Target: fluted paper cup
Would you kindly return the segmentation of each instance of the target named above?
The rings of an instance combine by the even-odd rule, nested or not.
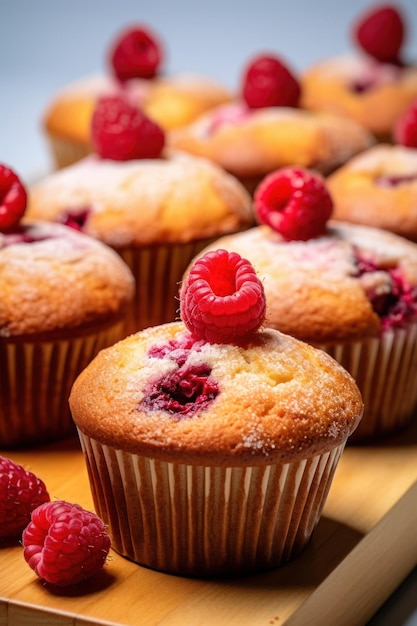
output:
[[[241,467],[221,467],[195,466],[150,459],[104,445],[78,431],[86,461],[95,508],[99,516],[105,521],[112,539],[112,547],[123,556],[144,566],[169,573],[190,576],[218,576],[237,575],[274,568],[294,557],[306,546],[320,517],[344,444],[324,454],[288,464]]]
[[[0,448],[21,448],[62,439],[76,435],[76,430],[69,411],[68,398],[73,383],[78,375],[101,349],[111,345],[124,336],[124,320],[119,322],[82,332],[68,331],[69,336],[52,339],[20,338],[0,338]]]

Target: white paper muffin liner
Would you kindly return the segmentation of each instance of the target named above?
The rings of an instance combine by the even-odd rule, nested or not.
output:
[[[399,432],[410,424],[417,407],[417,323],[413,323],[406,328],[388,329],[378,338],[373,338],[348,344],[327,345],[323,344],[317,346],[326,351],[342,365],[353,376],[362,394],[364,405],[364,414],[357,428],[351,436],[348,442],[360,442],[378,438]]]
[[[146,567],[174,574],[190,576],[218,576],[237,575],[274,568],[292,558],[305,547],[320,517],[344,443],[324,454],[289,464],[242,467],[214,467],[194,466],[156,460],[132,454],[103,445],[78,431],[86,461],[95,509],[108,527],[113,549],[122,555]]]
[[[76,430],[69,411],[68,400],[72,384],[78,375],[101,349],[114,343],[124,336],[124,322],[119,320],[116,324],[77,335],[70,335],[67,339],[45,340],[25,340],[0,339],[0,448],[20,448],[57,440],[76,435]]]
[[[138,248],[127,248],[117,251],[131,270],[136,280],[136,292],[127,321],[127,335],[149,327],[179,320],[179,287],[185,271],[195,256],[214,239],[210,238],[182,244],[155,245]]]
[[[55,168],[60,169],[69,166],[87,156],[91,153],[91,148],[84,143],[52,135],[48,135],[48,143]]]

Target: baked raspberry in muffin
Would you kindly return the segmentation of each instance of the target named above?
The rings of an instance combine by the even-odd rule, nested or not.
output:
[[[194,264],[180,291],[182,321],[149,328],[127,338],[99,354],[79,376],[71,391],[70,404],[85,456],[96,510],[108,526],[115,551],[145,566],[171,573],[194,576],[225,576],[275,568],[304,549],[319,518],[345,441],[359,423],[363,408],[361,396],[351,376],[327,354],[278,331],[262,327],[266,308],[263,286],[250,263],[236,254],[217,249]]]
[[[417,148],[388,144],[379,144],[356,156],[328,177],[327,183],[334,202],[333,217],[339,220],[386,229],[417,243]]]
[[[207,244],[223,234],[239,231],[252,225],[254,220],[249,194],[237,180],[219,167],[207,160],[164,149],[164,136],[160,128],[124,101],[117,99],[102,99],[93,116],[93,138],[98,152],[72,165],[51,174],[31,187],[27,216],[69,224],[109,245],[119,253],[131,269],[136,279],[136,297],[130,310],[128,326],[129,332],[176,319],[178,306],[178,284],[190,260]]]
[[[118,33],[110,44],[106,54],[105,72],[83,77],[61,88],[51,99],[43,115],[42,126],[50,147],[53,164],[57,167],[64,167],[86,156],[92,151],[90,131],[91,120],[97,101],[101,97],[118,95],[127,98],[132,105],[141,110],[165,130],[175,128],[188,123],[206,110],[230,100],[231,94],[227,87],[211,77],[189,73],[174,75],[167,75],[164,70],[166,51],[164,42],[149,26],[141,24],[132,24]]]
[[[354,155],[373,144],[374,137],[357,123],[330,113],[315,113],[299,108],[301,88],[297,77],[280,58],[272,55],[259,55],[252,60],[244,70],[239,95],[233,102],[222,104],[204,113],[190,124],[171,131],[167,134],[167,142],[171,147],[208,158],[236,176],[251,192],[265,175],[279,167],[294,165],[315,169],[324,174],[328,174]]]
[[[244,233],[223,237],[201,252],[221,248],[238,253],[252,263],[264,285],[267,305],[265,324],[329,352],[353,375],[361,391],[365,407],[363,419],[349,441],[356,442],[375,439],[393,434],[409,425],[417,406],[417,245],[395,234],[379,229],[329,219],[332,215],[332,198],[323,179],[315,173],[297,168],[283,168],[267,176],[255,192],[255,208],[260,224]]]
[[[354,49],[348,54],[320,60],[311,64],[300,76],[302,91],[301,103],[306,109],[317,112],[324,111],[342,115],[354,120],[370,131],[380,141],[390,141],[396,120],[417,96],[417,65],[406,60],[405,49],[408,33],[407,29],[408,17],[398,5],[378,5],[373,5],[360,15],[351,27],[350,36]]]
[[[110,345],[124,336],[127,315],[134,291],[134,279],[128,267],[113,250],[99,242],[64,225],[32,220],[22,219],[26,201],[26,191],[16,173],[4,165],[0,165],[0,362],[1,366],[0,387],[0,444],[2,448],[22,447],[64,438],[76,433],[68,408],[69,391],[75,378],[100,349]]]

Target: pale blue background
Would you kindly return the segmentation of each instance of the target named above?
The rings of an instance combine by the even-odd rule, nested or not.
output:
[[[105,70],[106,53],[109,42],[120,29],[135,22],[142,22],[153,27],[165,43],[167,53],[166,72],[171,73],[186,71],[200,72],[217,78],[232,88],[237,87],[243,65],[252,55],[261,51],[272,51],[282,56],[297,72],[318,59],[349,51],[352,47],[348,26],[361,11],[371,3],[366,1],[352,0],[341,3],[336,0],[243,0],[231,2],[224,0],[103,0],[0,0],[0,161],[8,164],[29,181],[49,171],[51,166],[46,144],[41,131],[40,120],[46,105],[57,89],[79,77]],[[417,572],[414,572],[372,621],[372,626],[417,626]],[[400,3],[410,20],[407,55],[417,61],[417,0],[404,0]]]

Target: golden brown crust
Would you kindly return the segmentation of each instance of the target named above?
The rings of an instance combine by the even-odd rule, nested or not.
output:
[[[253,216],[250,196],[237,180],[210,162],[177,152],[163,159],[128,161],[123,162],[98,159],[91,156],[71,166],[50,175],[32,187],[29,196],[27,216],[51,221],[59,220],[64,211],[87,208],[89,212],[84,232],[115,248],[160,243],[183,243],[199,239],[206,239],[241,230],[253,224]]]
[[[163,410],[142,410],[140,404],[149,383],[177,366],[170,358],[149,358],[147,352],[153,345],[183,336],[185,328],[181,322],[151,328],[131,336],[109,349],[102,351],[78,378],[72,389],[70,403],[73,419],[82,432],[104,444],[133,453],[180,463],[212,465],[252,465],[286,462],[315,455],[332,449],[344,441],[357,426],[363,409],[361,396],[354,381],[345,370],[325,353],[271,329],[259,331],[245,348],[224,344],[206,344],[188,355],[189,364],[207,364],[211,369],[211,378],[219,385],[219,394],[207,408],[192,416],[176,417]]]
[[[204,111],[231,99],[231,95],[227,88],[216,81],[202,76],[186,75],[156,78],[151,80],[135,79],[124,84],[124,91],[129,94],[129,100],[136,103],[148,115],[167,130],[189,123]],[[42,122],[45,131],[51,136],[71,140],[90,148],[90,127],[92,114],[98,97],[102,95],[112,95],[120,92],[120,86],[112,77],[103,75],[87,77],[68,85],[56,94],[45,112]]]
[[[99,242],[61,225],[31,221],[25,228],[26,235],[37,240],[30,243],[11,243],[11,236],[0,234],[0,337],[14,337],[31,334],[41,335],[71,329],[81,329],[93,324],[100,325],[115,321],[125,314],[134,292],[134,280],[131,272],[116,253]]]
[[[301,105],[307,109],[314,111],[325,111],[345,116],[356,121],[380,139],[389,141],[395,121],[417,95],[417,67],[398,68],[387,64],[379,64],[371,59],[359,56],[347,55],[345,56],[323,60],[312,65],[301,75],[302,95]],[[355,91],[351,86],[356,83],[375,81],[373,87],[362,91]]]
[[[186,127],[171,132],[168,137],[169,144],[173,147],[197,155],[207,157],[241,179],[265,175],[277,168],[290,165],[295,165],[315,169],[326,175],[355,154],[370,146],[374,139],[362,128],[355,123],[327,114],[315,114],[299,109],[283,108],[269,108],[249,110],[239,103],[234,103],[211,110]]]
[[[384,229],[388,230],[417,242],[417,149],[400,146],[378,144],[354,158],[328,177],[327,183],[334,202],[333,218]],[[381,178],[395,178],[407,177],[401,184],[381,184]]]
[[[314,344],[359,340],[378,335],[381,330],[381,320],[374,311],[366,292],[374,287],[368,280],[381,281],[381,274],[377,273],[370,278],[357,276],[357,253],[383,267],[397,266],[411,286],[417,285],[417,245],[388,232],[340,222],[330,221],[327,236],[305,242],[286,242],[267,226],[259,226],[240,234],[221,238],[204,250],[223,248],[235,251],[252,263],[264,286],[267,303],[266,325]]]

